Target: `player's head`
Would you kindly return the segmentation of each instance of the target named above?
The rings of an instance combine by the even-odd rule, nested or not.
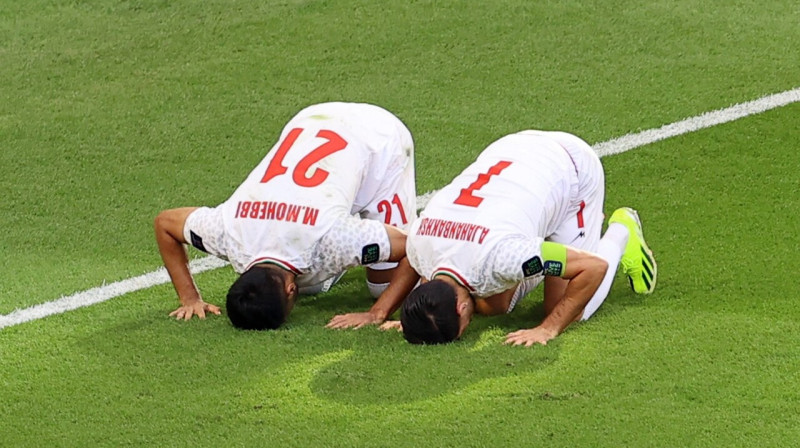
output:
[[[411,292],[402,305],[401,314],[401,323],[405,339],[409,342],[415,344],[437,344],[451,342],[460,337],[471,319],[473,307],[471,298],[465,290],[463,294],[457,294],[457,286],[442,280],[434,279],[419,286]]]
[[[231,286],[227,295],[226,308],[231,323],[238,328],[248,330],[276,329],[283,324],[294,305],[297,294],[297,289],[294,283],[287,283],[287,275],[283,270],[275,266],[263,265],[257,265],[244,272]]]

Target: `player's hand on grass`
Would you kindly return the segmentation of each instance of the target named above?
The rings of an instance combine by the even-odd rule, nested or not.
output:
[[[380,325],[379,329],[385,331],[389,330],[394,329],[398,331],[402,331],[402,326],[401,321],[397,320],[392,320],[390,321],[386,321],[382,324]]]
[[[369,325],[377,325],[384,322],[384,318],[370,312],[363,312],[361,313],[351,313],[334,316],[326,326],[327,328],[340,329],[352,328],[357,329]]]
[[[174,317],[179,320],[182,319],[186,321],[190,320],[195,314],[201,319],[205,319],[207,313],[212,313],[218,315],[222,314],[218,306],[206,303],[202,299],[189,304],[180,306],[179,308],[169,314],[170,317]]]
[[[524,345],[528,347],[535,344],[547,345],[547,342],[551,340],[557,336],[557,332],[539,326],[532,329],[525,329],[514,332],[508,334],[506,339],[505,344],[516,345]]]

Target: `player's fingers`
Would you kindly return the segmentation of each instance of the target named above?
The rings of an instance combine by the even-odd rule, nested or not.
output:
[[[341,315],[337,315],[332,318],[326,326],[328,328],[338,328],[338,326],[339,326],[343,316]]]
[[[508,344],[510,344],[517,340],[519,337],[519,332],[514,332],[507,334],[505,343]]]
[[[206,305],[206,311],[210,312],[216,315],[220,315],[221,313],[221,311],[219,307],[215,305]]]
[[[381,326],[380,324],[379,329],[384,331],[392,329],[395,329],[399,331],[402,331],[402,326],[400,321],[386,321]]]
[[[203,307],[202,307],[198,310],[197,310],[195,314],[201,319],[205,319],[205,312]]]
[[[520,335],[513,334],[513,338],[511,334],[509,336],[506,342],[506,343],[510,344],[514,346],[522,345],[526,345],[530,343],[530,342]]]
[[[356,314],[344,314],[346,315],[341,315],[334,318],[337,321],[331,320],[331,328],[343,329],[350,328],[356,329],[361,327],[367,324],[360,315]]]

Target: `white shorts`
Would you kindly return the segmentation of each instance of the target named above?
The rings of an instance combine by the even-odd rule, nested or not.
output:
[[[604,171],[599,158],[591,146],[579,138],[570,134],[562,133],[550,133],[555,135],[557,140],[567,151],[571,157],[578,175],[578,187],[577,194],[571,198],[568,213],[568,218],[545,240],[562,244],[591,252],[596,252],[599,244],[604,220],[603,208],[604,204]]]

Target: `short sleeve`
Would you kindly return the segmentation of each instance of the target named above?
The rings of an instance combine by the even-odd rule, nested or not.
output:
[[[188,215],[184,225],[183,233],[186,241],[197,249],[207,253],[228,260],[229,242],[226,237],[220,208],[199,207]]]
[[[391,247],[389,237],[383,224],[377,221],[362,219],[356,216],[348,216],[337,221],[332,227],[322,238],[316,248],[316,258],[319,269],[336,273],[340,272],[345,269],[360,265],[369,265],[375,263],[387,261],[391,253]]]
[[[542,275],[543,269],[543,264],[541,256],[542,239],[519,236],[513,236],[499,241],[489,256],[488,261],[484,267],[483,277],[487,286],[492,285],[486,290],[481,292],[481,296],[499,293],[511,288],[528,278]]]

